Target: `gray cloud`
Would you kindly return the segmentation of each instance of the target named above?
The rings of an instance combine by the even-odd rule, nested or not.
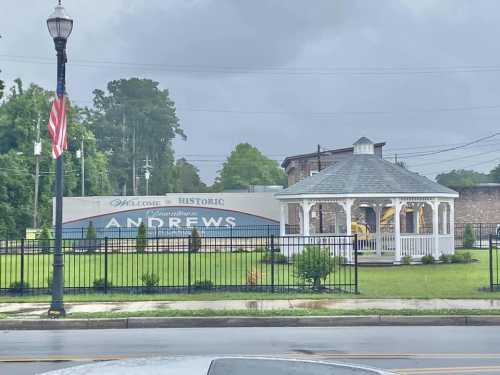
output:
[[[136,75],[156,79],[169,90],[179,109],[179,115],[188,136],[188,142],[175,142],[178,155],[204,154],[191,159],[221,159],[239,142],[248,141],[276,159],[283,159],[284,155],[312,151],[317,143],[327,146],[346,146],[361,135],[367,135],[377,141],[386,140],[390,149],[460,142],[492,133],[496,130],[500,110],[444,110],[454,108],[500,104],[500,72],[450,72],[451,67],[500,66],[496,37],[500,31],[497,17],[500,5],[496,0],[467,1],[463,0],[340,1],[216,0],[167,1],[90,0],[86,1],[66,0],[65,5],[77,22],[69,46],[70,60],[102,60],[164,65],[162,67],[70,64],[68,82],[70,94],[84,104],[90,100],[92,90],[112,79]],[[43,22],[51,10],[52,1],[17,0],[0,6],[2,16],[0,54],[53,57],[52,47]],[[0,56],[1,76],[9,81],[17,76],[52,88],[54,75],[52,65],[11,62]],[[423,174],[492,159],[498,154],[493,154],[442,164],[430,164],[415,169]],[[211,180],[219,166],[217,162],[200,162],[198,164],[205,180]],[[410,165],[434,162],[468,154],[464,152],[407,161]],[[197,108],[267,113],[192,112]],[[330,112],[330,116],[311,116],[311,112]],[[492,167],[492,162],[476,166],[484,171]],[[25,22],[19,24],[15,15],[21,11]],[[310,74],[283,74],[286,69]],[[391,112],[384,114],[360,114],[372,111]],[[352,69],[359,70],[370,74],[352,74]],[[481,152],[475,147],[469,154]]]

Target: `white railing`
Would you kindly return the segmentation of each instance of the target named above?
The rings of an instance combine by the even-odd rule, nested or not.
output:
[[[440,235],[438,240],[439,246],[439,250],[441,254],[450,255],[454,254],[455,247],[454,244],[454,237],[455,236],[447,234],[449,235]]]
[[[434,249],[434,237],[431,235],[409,235],[405,234],[401,236],[401,257],[408,256],[418,258],[427,255],[433,255]]]

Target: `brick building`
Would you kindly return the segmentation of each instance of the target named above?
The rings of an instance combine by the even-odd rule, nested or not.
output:
[[[486,183],[471,187],[456,189],[459,192],[460,196],[455,203],[456,217],[456,224],[479,223],[485,223],[500,224],[500,184],[496,183]]]

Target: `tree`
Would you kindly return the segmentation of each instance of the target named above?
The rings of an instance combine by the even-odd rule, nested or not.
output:
[[[439,174],[436,178],[437,182],[450,188],[459,188],[470,187],[476,185],[480,183],[489,182],[489,175],[470,170],[452,170],[451,172]]]
[[[500,183],[500,164],[495,167],[495,168],[491,170],[489,176],[490,176],[490,180],[491,182]]]
[[[138,232],[136,240],[136,248],[137,252],[144,252],[147,246],[148,241],[147,236],[147,232],[146,225],[142,221],[138,229]]]
[[[180,126],[176,115],[174,102],[170,99],[168,90],[160,90],[159,83],[148,79],[131,78],[113,81],[108,83],[106,92],[99,90],[94,90],[94,102],[95,110],[90,111],[92,128],[97,137],[99,149],[107,151],[110,155],[111,178],[115,193],[133,192],[133,170],[138,177],[138,171],[147,155],[152,162],[155,172],[152,176],[150,183],[150,191],[154,194],[164,194],[173,190],[173,183],[172,178],[174,167],[174,161],[171,141],[178,136],[186,138]]]
[[[195,227],[194,227],[191,234],[189,244],[189,251],[192,252],[198,252],[201,248],[201,237],[199,233]]]
[[[215,190],[240,189],[246,189],[254,185],[286,185],[286,175],[277,162],[266,157],[256,148],[247,143],[243,143],[237,145],[225,162],[216,181]]]
[[[476,240],[474,232],[471,224],[466,224],[464,229],[463,238],[463,247],[466,248],[473,248]]]
[[[207,186],[202,182],[200,178],[198,169],[193,165],[188,162],[183,157],[176,162],[174,174],[175,187],[174,192],[179,193],[201,193],[207,191]]]

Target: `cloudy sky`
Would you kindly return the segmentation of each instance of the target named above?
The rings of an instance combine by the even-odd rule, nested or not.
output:
[[[390,158],[397,152],[416,171],[432,177],[438,172],[460,167],[487,171],[500,161],[500,136],[454,151],[436,153],[499,132],[500,106],[500,50],[498,46],[500,2],[493,0],[316,0],[312,1],[298,0],[65,0],[64,5],[75,20],[75,27],[69,43],[68,92],[79,105],[90,105],[94,88],[104,88],[109,80],[135,76],[155,79],[169,89],[189,140],[174,142],[177,157],[184,156],[198,166],[205,181],[211,183],[225,156],[240,142],[249,142],[280,162],[285,156],[313,151],[318,143],[325,148],[346,147],[361,136],[387,142],[385,153]],[[51,89],[55,79],[53,46],[46,29],[45,20],[56,0],[0,0],[0,77],[10,85],[16,76]]]

